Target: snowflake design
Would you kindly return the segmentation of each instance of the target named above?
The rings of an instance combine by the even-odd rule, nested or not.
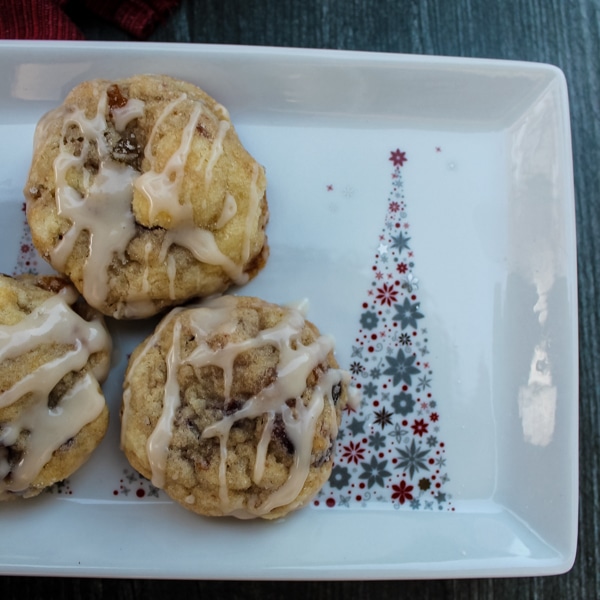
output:
[[[139,499],[160,498],[162,492],[147,479],[134,470],[127,468],[123,470],[118,486],[113,489],[113,496],[117,496],[134,497]]]
[[[336,449],[336,461],[330,479],[313,505],[324,507],[368,507],[374,502],[383,503],[400,510],[453,510],[451,495],[446,488],[450,478],[446,470],[445,445],[440,426],[443,416],[436,394],[434,371],[427,357],[429,353],[425,313],[420,306],[419,289],[428,286],[417,277],[412,241],[419,234],[408,221],[408,208],[404,193],[403,172],[408,161],[406,151],[397,149],[390,152],[389,159],[393,167],[385,221],[373,246],[372,274],[357,326],[359,332],[353,342],[350,369],[354,385],[360,389],[363,401],[359,411],[355,411],[342,425]]]
[[[45,489],[45,493],[50,494],[54,494],[58,495],[69,496],[73,495],[73,491],[71,487],[70,479],[66,479],[55,483],[51,486]]]

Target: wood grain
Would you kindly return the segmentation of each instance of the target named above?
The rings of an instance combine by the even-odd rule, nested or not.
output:
[[[569,85],[575,176],[578,243],[580,334],[580,530],[577,561],[571,572],[561,576],[543,578],[409,582],[372,582],[272,583],[131,581],[3,578],[2,600],[20,597],[65,599],[109,597],[113,599],[187,597],[267,599],[277,598],[325,600],[384,599],[393,598],[503,600],[600,599],[600,499],[599,492],[600,422],[599,411],[600,371],[600,176],[598,147],[600,136],[600,0],[303,0],[184,0],[168,21],[150,39],[157,41],[311,47],[511,59],[551,63],[563,69]],[[70,13],[89,39],[128,39],[121,31],[107,24],[94,21],[83,9],[74,7]]]

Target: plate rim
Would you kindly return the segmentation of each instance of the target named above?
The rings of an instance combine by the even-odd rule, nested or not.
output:
[[[5,52],[18,48],[36,53],[44,49],[58,51],[85,48],[92,52],[138,52],[146,54],[162,51],[189,56],[206,55],[249,56],[268,58],[276,54],[284,58],[297,59],[309,59],[315,63],[327,58],[338,61],[357,60],[366,64],[371,63],[415,64],[423,66],[457,66],[471,68],[506,68],[529,71],[534,70],[548,73],[560,87],[562,106],[562,137],[571,144],[571,135],[567,83],[565,75],[559,67],[548,63],[501,59],[409,54],[352,50],[213,44],[196,44],[157,42],[56,41],[0,40],[0,58]],[[574,279],[574,314],[570,315],[574,344],[578,342],[576,233],[574,216],[575,202],[572,151],[568,148],[570,159],[565,165],[567,178],[572,191],[567,201],[573,216],[571,226],[565,229],[569,235],[571,245],[575,244],[575,255],[570,257],[575,269],[571,275]],[[51,566],[34,565],[20,569],[19,574],[41,574],[92,575],[123,577],[137,576],[130,572],[107,573],[103,570],[58,569]],[[571,491],[575,513],[569,516],[574,520],[572,549],[560,561],[560,569],[549,567],[546,573],[543,568],[541,574],[556,574],[568,571],[574,564],[576,552],[578,510],[577,506],[578,490],[578,484]],[[341,570],[336,573],[318,574],[315,570],[312,574],[297,575],[299,579],[314,577],[326,579],[348,579],[349,574]],[[370,571],[375,579],[392,578],[403,578],[401,562],[398,570]],[[574,411],[578,415],[578,353],[572,356],[575,386]],[[506,573],[501,568],[498,573],[493,569],[466,576],[471,577],[492,576]],[[0,572],[13,575],[15,565],[0,564]],[[519,576],[537,574],[526,569],[517,569],[513,574]],[[461,577],[461,570],[451,570],[443,577]],[[574,452],[572,459],[574,468],[579,469],[578,452]],[[280,575],[269,574],[275,578],[288,578],[293,575],[289,572]],[[141,577],[157,576],[168,578],[169,574],[159,575],[147,573]],[[578,440],[576,435],[573,444],[573,450],[578,450]],[[443,570],[432,573],[431,577],[439,577]]]

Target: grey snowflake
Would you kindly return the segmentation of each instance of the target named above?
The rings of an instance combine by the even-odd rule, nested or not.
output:
[[[393,397],[392,407],[394,408],[395,412],[400,414],[404,416],[408,415],[413,410],[415,403],[411,395],[404,392],[401,392]]]
[[[365,396],[369,398],[371,398],[375,396],[377,392],[377,388],[373,382],[369,381],[364,387],[363,385],[362,391]]]
[[[396,248],[400,253],[404,249],[410,249],[408,243],[411,238],[405,237],[403,232],[400,232],[397,237],[392,237],[392,248]]]
[[[404,428],[403,430],[399,423],[396,423],[394,427],[394,431],[390,433],[396,440],[398,443],[402,443],[402,438],[410,432]]]
[[[134,472],[127,470],[129,469],[124,469],[123,472],[124,473],[127,480],[131,483],[135,481],[138,477],[138,475]]]
[[[379,318],[375,312],[371,311],[365,311],[361,316],[360,321],[363,328],[369,330],[376,328],[378,324]]]
[[[338,500],[338,504],[340,507],[343,506],[349,507],[350,503],[350,496],[340,496]]]
[[[384,477],[388,477],[392,474],[386,470],[387,460],[379,462],[375,456],[372,456],[370,462],[362,462],[361,465],[363,471],[359,476],[360,479],[365,479],[367,482],[367,487],[370,488],[377,484],[382,487],[385,485]]]
[[[394,307],[397,311],[393,318],[393,320],[400,322],[401,328],[405,329],[410,326],[416,329],[418,327],[417,320],[423,318],[424,316],[419,310],[419,302],[412,303],[408,297],[405,297],[403,304],[395,304]]]
[[[421,372],[418,368],[412,365],[415,361],[415,356],[410,355],[406,356],[403,350],[399,349],[395,358],[388,356],[385,357],[389,365],[389,366],[383,373],[387,375],[392,375],[393,379],[393,384],[396,385],[403,381],[411,386],[412,380],[411,376]]]
[[[430,451],[429,449],[421,450],[421,447],[416,445],[414,439],[411,442],[410,446],[407,445],[404,449],[397,448],[400,458],[395,468],[400,468],[408,470],[411,479],[417,471],[424,470],[430,470],[425,460]]]
[[[419,387],[422,389],[430,388],[431,386],[431,379],[429,378],[425,375],[425,376],[419,378],[418,383]]]
[[[364,427],[365,421],[363,420],[358,420],[357,418],[353,418],[353,419],[348,428],[352,433],[355,436],[361,433],[364,433]]]
[[[160,492],[159,488],[155,487],[155,486],[150,484],[149,486],[148,493],[148,497],[154,497],[158,498],[159,496],[159,492]]]
[[[378,431],[369,436],[369,446],[373,447],[376,451],[385,446],[385,439],[387,438]]]
[[[378,379],[381,375],[381,370],[378,367],[372,368],[368,375],[373,379]]]
[[[329,481],[331,486],[337,489],[343,489],[349,482],[351,476],[346,467],[338,465],[334,465],[331,474]]]
[[[430,447],[434,447],[437,445],[438,441],[436,437],[432,435],[431,435],[427,437],[426,442]]]

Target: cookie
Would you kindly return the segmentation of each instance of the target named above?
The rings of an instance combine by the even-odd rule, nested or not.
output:
[[[334,444],[342,411],[347,402],[349,376],[336,362],[332,337],[325,336],[296,309],[278,306],[256,298],[224,296],[193,307],[173,309],[158,325],[155,332],[132,353],[124,380],[121,447],[133,467],[187,509],[203,515],[274,519],[306,505],[328,479],[332,468]]]
[[[24,191],[33,242],[40,254],[59,272],[68,276],[89,304],[106,315],[118,318],[145,318],[195,297],[206,297],[245,283],[257,274],[267,261],[268,245],[265,230],[268,219],[265,169],[243,148],[226,109],[195,85],[165,76],[141,75],[116,81],[94,80],[79,84],[68,95],[62,105],[43,116],[36,129],[32,162]]]
[[[82,302],[75,288],[63,278],[24,276],[15,278],[0,274],[0,500],[34,497],[49,486],[68,477],[85,462],[104,436],[108,423],[108,410],[99,383],[107,376],[110,360],[111,340],[101,315]]]

